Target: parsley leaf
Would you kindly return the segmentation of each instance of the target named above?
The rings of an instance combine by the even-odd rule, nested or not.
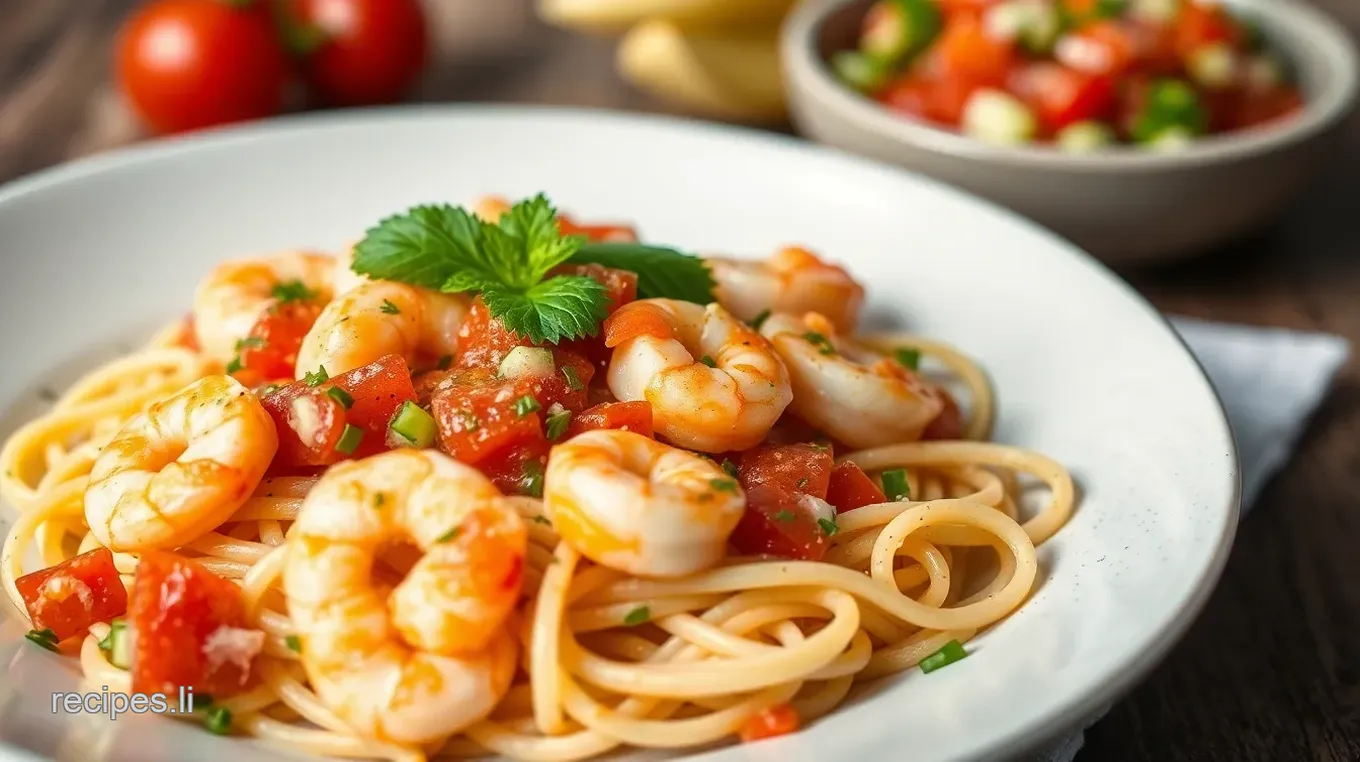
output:
[[[670,248],[633,243],[592,243],[583,243],[571,256],[571,262],[582,264],[592,263],[633,272],[638,275],[639,298],[669,298],[704,304],[714,301],[713,294],[716,284],[709,269],[702,259]]]
[[[506,327],[538,344],[595,335],[607,314],[608,297],[604,286],[591,278],[580,276],[556,276],[521,292],[499,286],[484,289],[482,295],[492,315],[498,317]]]
[[[476,269],[494,280],[494,272],[481,257],[482,222],[465,210],[445,204],[413,207],[404,213],[386,218],[367,232],[364,238],[355,247],[352,268],[354,272],[379,279],[393,280],[434,289],[440,288],[455,273]]]

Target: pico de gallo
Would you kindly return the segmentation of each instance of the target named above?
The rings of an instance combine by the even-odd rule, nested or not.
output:
[[[856,48],[836,53],[829,62],[841,81],[894,111],[998,145],[1046,143],[1068,152],[1087,152],[1122,143],[1160,151],[1177,149],[1205,136],[1252,128],[1297,114],[1303,107],[1303,96],[1290,78],[1288,62],[1270,46],[1257,26],[1209,0],[878,0],[865,15]]]

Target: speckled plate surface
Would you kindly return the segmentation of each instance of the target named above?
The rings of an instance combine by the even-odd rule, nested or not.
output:
[[[421,201],[468,203],[485,192],[519,196],[545,190],[563,209],[591,218],[636,221],[646,238],[699,250],[759,255],[796,241],[845,262],[869,288],[869,326],[899,326],[941,337],[981,360],[993,378],[1000,404],[996,439],[1041,450],[1070,466],[1083,496],[1071,523],[1042,549],[1038,589],[1018,613],[976,641],[971,658],[929,676],[913,671],[884,681],[803,733],[755,747],[710,749],[701,758],[713,761],[863,759],[971,760],[1015,755],[1088,718],[1153,666],[1191,622],[1223,567],[1236,523],[1238,476],[1232,436],[1214,393],[1191,356],[1159,315],[1124,284],[1072,246],[1011,214],[927,180],[788,139],[676,120],[539,109],[437,108],[294,119],[144,147],[49,171],[0,189],[0,357],[0,434],[6,435],[44,405],[42,397],[187,309],[195,282],[221,258],[288,247],[338,248],[382,216]],[[151,716],[109,718],[52,712],[52,692],[76,687],[75,665],[28,644],[13,614],[0,634],[0,739],[11,755],[139,762],[277,758],[257,742],[213,737],[197,727]]]

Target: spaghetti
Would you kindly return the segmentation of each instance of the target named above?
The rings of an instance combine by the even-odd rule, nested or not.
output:
[[[236,730],[292,751],[318,755],[407,761],[492,754],[548,762],[591,758],[621,746],[684,749],[730,738],[763,712],[789,706],[804,725],[836,709],[860,682],[905,671],[954,641],[965,643],[1016,610],[1031,591],[1039,567],[1035,549],[1060,529],[1074,508],[1073,480],[1061,465],[1038,453],[987,441],[994,408],[991,389],[981,368],[943,343],[911,336],[875,335],[860,340],[881,350],[909,347],[940,363],[967,387],[969,411],[960,440],[904,442],[850,452],[839,457],[871,474],[904,469],[910,499],[869,504],[840,512],[821,560],[730,555],[715,567],[676,579],[632,576],[592,562],[545,521],[543,500],[526,495],[509,498],[529,530],[521,599],[510,619],[521,651],[515,682],[489,715],[450,737],[426,744],[398,744],[359,734],[310,684],[295,645],[299,630],[281,593],[291,528],[318,476],[267,476],[224,524],[185,543],[176,551],[241,586],[251,624],[265,635],[253,687],[213,703],[231,712]],[[136,353],[103,366],[81,379],[43,415],[12,434],[0,454],[4,475],[0,495],[19,512],[0,557],[5,589],[21,612],[26,604],[15,585],[32,555],[46,568],[98,547],[85,522],[83,497],[95,459],[117,431],[152,403],[222,369],[221,364],[183,345],[183,326],[173,326]],[[111,625],[97,622],[78,645],[87,683],[130,692],[132,678],[100,647]],[[1022,496],[1036,480],[1048,488],[1046,503],[1033,515],[1022,519]],[[116,569],[131,588],[140,554],[116,552]]]

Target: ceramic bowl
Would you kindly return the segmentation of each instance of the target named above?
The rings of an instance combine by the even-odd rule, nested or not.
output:
[[[1247,233],[1271,220],[1323,164],[1357,95],[1357,51],[1344,29],[1320,12],[1292,0],[1236,0],[1229,5],[1252,15],[1293,66],[1307,102],[1303,113],[1277,125],[1206,138],[1177,153],[1153,153],[1129,148],[1076,156],[1043,147],[1008,148],[990,145],[892,112],[838,82],[826,61],[833,52],[851,47],[871,0],[807,0],[788,17],[782,32],[781,53],[792,118],[804,135],[839,148],[922,172],[996,201],[1051,228],[1112,264],[1144,263],[1188,256]]]

